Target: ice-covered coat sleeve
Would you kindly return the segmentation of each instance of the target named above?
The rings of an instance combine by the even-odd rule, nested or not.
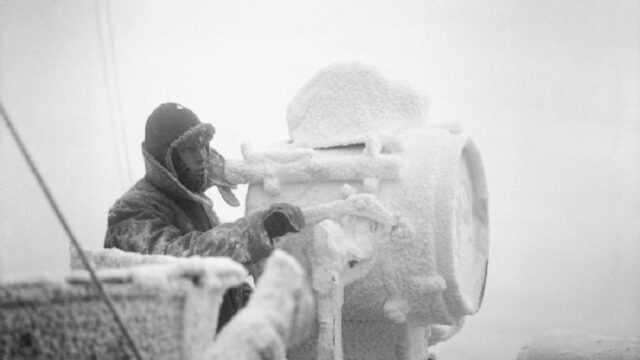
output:
[[[105,239],[105,247],[115,247],[127,251],[149,254],[164,254],[182,257],[195,255],[208,256],[225,256],[244,264],[251,264],[269,255],[272,249],[269,239],[261,220],[263,214],[259,212],[240,219],[235,222],[221,224],[208,231],[185,231],[178,226],[180,214],[166,200],[148,193],[139,192],[125,196],[116,202],[109,212],[107,233]]]

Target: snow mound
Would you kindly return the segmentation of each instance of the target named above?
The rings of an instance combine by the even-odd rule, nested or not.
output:
[[[369,132],[384,133],[394,133],[421,125],[429,103],[410,87],[387,80],[375,69],[358,63],[339,63],[331,65],[320,71],[301,89],[288,106],[287,121],[290,138],[297,144],[319,148],[353,144],[351,140]]]

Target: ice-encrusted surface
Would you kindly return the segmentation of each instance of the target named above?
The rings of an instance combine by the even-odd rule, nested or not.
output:
[[[287,114],[287,121],[290,137],[294,142],[314,147],[325,147],[350,144],[354,137],[373,131],[380,133],[394,133],[400,130],[420,126],[423,120],[428,107],[427,100],[410,87],[389,80],[373,67],[357,63],[337,63],[324,68],[308,81],[289,104]]]
[[[265,272],[258,282],[256,290],[246,308],[240,311],[223,329],[216,339],[214,344],[203,355],[202,359],[272,360],[285,360],[286,349],[301,342],[309,335],[312,325],[314,310],[314,303],[310,288],[304,271],[294,259],[282,251],[276,250],[268,259]]]
[[[239,264],[227,258],[170,258],[126,253],[119,250],[88,251],[89,261],[98,267],[110,264],[111,268],[101,268],[97,274],[118,310],[144,359],[236,359],[240,360],[261,359],[283,359],[287,348],[301,341],[309,332],[313,317],[314,305],[305,273],[292,257],[281,251],[275,251],[269,259],[263,276],[248,305],[224,327],[223,331],[214,339],[219,307],[226,289],[240,284],[247,276],[246,270]],[[0,285],[0,359],[120,359],[133,357],[104,302],[98,295],[85,271],[73,271],[66,281],[26,281]]]
[[[210,345],[217,321],[217,309],[227,288],[241,284],[247,273],[241,265],[226,259],[179,259],[162,264],[132,266],[130,255],[119,251],[109,251],[98,258],[111,257],[109,263],[124,264],[118,260],[126,260],[127,267],[99,270],[97,274],[123,320],[138,348],[145,358],[162,359],[191,359]],[[65,359],[110,359],[131,358],[132,354],[106,305],[97,292],[85,271],[71,272],[66,281],[17,282],[1,285],[0,290],[0,355],[4,359],[58,358]]]
[[[428,356],[427,346],[446,339],[459,331],[464,317],[477,311],[481,303],[488,253],[488,222],[486,186],[483,167],[478,151],[466,133],[457,124],[425,125],[426,103],[413,89],[391,82],[369,66],[350,63],[332,65],[322,70],[304,86],[290,104],[287,116],[290,141],[258,153],[247,147],[243,149],[244,161],[241,165],[230,163],[229,170],[234,178],[250,184],[247,199],[247,211],[251,212],[277,202],[294,203],[311,215],[313,229],[277,244],[298,258],[311,274],[318,307],[318,335],[294,349],[289,359],[312,359],[315,355],[323,359],[422,359]],[[328,215],[324,208],[355,195],[372,197],[389,216],[376,217],[354,211],[347,216],[359,217],[360,221],[345,221],[344,217]],[[324,226],[326,237],[316,228]],[[327,216],[332,222],[319,222]],[[333,255],[320,262],[322,255]],[[297,174],[291,168],[305,170]],[[335,263],[344,267],[326,266]],[[444,324],[432,329],[432,324]]]

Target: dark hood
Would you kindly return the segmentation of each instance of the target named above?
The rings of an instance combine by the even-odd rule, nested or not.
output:
[[[177,173],[172,162],[172,154],[180,144],[188,142],[193,143],[209,143],[213,137],[214,130],[212,125],[203,123],[193,127],[187,131],[170,144],[165,156],[164,163],[168,166],[163,166],[146,148],[144,142],[142,145],[142,150],[145,162],[146,179],[160,189],[174,196],[202,203],[210,207],[212,203],[210,199],[202,193],[195,193],[186,188],[178,179]],[[225,160],[215,149],[210,149],[209,177],[206,186],[207,189],[213,186],[217,187],[223,198],[230,206],[238,206],[239,202],[231,190],[237,186],[229,182],[224,178]]]

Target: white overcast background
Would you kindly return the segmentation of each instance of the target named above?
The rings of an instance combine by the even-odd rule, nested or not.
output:
[[[468,130],[480,149],[485,164],[490,198],[491,239],[489,276],[484,305],[478,314],[468,318],[463,330],[440,348],[442,359],[514,359],[520,347],[546,329],[576,329],[604,335],[640,338],[640,2],[632,0],[526,1],[495,0],[485,1],[260,1],[0,0],[0,100],[8,111],[74,231],[86,248],[101,248],[108,208],[144,171],[140,149],[146,117],[160,102],[175,101],[193,109],[203,121],[212,123],[218,131],[212,145],[229,158],[240,158],[240,144],[246,140],[259,147],[287,138],[285,117],[287,104],[310,77],[333,62],[357,61],[375,66],[391,78],[406,82],[431,99],[428,122],[457,122]],[[0,123],[0,279],[63,274],[68,270],[68,241],[4,125]],[[231,209],[212,191],[218,214],[228,221],[242,215],[243,209]]]

